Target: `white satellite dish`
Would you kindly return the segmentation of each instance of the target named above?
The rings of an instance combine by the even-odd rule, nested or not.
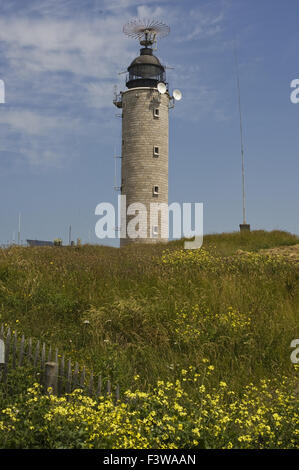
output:
[[[182,94],[180,90],[176,89],[174,90],[173,91],[173,98],[178,101],[182,99]]]
[[[161,83],[158,83],[157,87],[158,91],[162,94],[165,94],[167,89],[166,86],[163,82],[159,82]]]

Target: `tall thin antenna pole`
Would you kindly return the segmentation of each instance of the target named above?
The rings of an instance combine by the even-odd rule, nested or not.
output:
[[[70,224],[69,229],[69,245],[71,245],[71,231],[72,229]]]
[[[114,161],[114,190],[117,191],[121,190],[121,186],[118,186],[117,183],[117,158],[121,158],[121,156],[116,155],[116,145],[114,148],[114,157],[113,155]]]
[[[20,245],[20,241],[21,229],[21,213],[19,213],[19,221],[18,236],[18,245]]]
[[[243,225],[246,225],[246,218],[245,195],[245,174],[244,155],[243,132],[242,114],[241,105],[240,86],[239,71],[237,54],[236,41],[235,39],[234,46],[235,65],[236,71],[237,84],[238,100],[239,117],[240,121],[240,130],[241,148],[242,170],[242,191],[243,221]]]
[[[116,147],[114,147],[114,188],[118,187],[117,186],[117,170],[116,155]]]

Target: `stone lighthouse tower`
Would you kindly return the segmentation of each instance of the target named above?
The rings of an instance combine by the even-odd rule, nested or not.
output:
[[[114,103],[117,107],[122,109],[122,141],[121,164],[121,191],[123,207],[121,209],[122,214],[120,242],[121,246],[134,243],[156,243],[168,240],[168,211],[164,211],[168,204],[168,160],[169,108],[173,106],[173,98],[169,94],[166,78],[165,68],[154,54],[153,47],[156,43],[156,38],[164,36],[169,33],[169,27],[162,22],[143,22],[136,20],[127,24],[124,28],[125,34],[138,39],[141,46],[140,55],[134,59],[128,68],[126,83],[127,90],[115,96]],[[162,205],[163,210],[158,210],[157,203]]]

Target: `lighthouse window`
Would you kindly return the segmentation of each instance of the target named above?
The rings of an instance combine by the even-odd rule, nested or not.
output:
[[[158,195],[159,193],[159,187],[158,186],[154,186],[153,189],[153,195]]]
[[[154,116],[155,118],[159,118],[159,108],[154,108]]]
[[[159,156],[159,147],[155,146],[154,147],[154,156],[157,157]]]
[[[158,236],[158,226],[156,225],[155,224],[152,228],[152,236],[153,238],[157,238]]]

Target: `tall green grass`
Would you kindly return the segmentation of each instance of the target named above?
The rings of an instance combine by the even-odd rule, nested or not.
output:
[[[290,360],[290,341],[299,337],[299,306],[298,267],[290,262],[255,253],[260,249],[299,243],[298,237],[281,231],[257,231],[249,234],[232,233],[206,236],[201,254],[191,253],[188,258],[180,240],[166,245],[126,247],[121,250],[104,246],[13,248],[0,251],[0,321],[29,336],[45,341],[76,360],[120,383],[121,387],[131,387],[135,374],[140,375],[140,386],[146,389],[160,379],[175,379],[183,369],[200,364],[203,358],[207,357],[216,368],[211,381],[224,380],[239,392],[247,382],[255,382],[262,378],[294,374],[294,367]],[[251,256],[235,253],[241,250],[253,252]]]

